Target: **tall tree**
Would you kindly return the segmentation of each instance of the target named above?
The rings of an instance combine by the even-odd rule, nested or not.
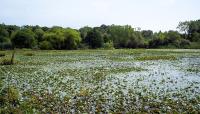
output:
[[[64,46],[65,48],[66,49],[77,49],[81,41],[80,33],[77,31],[73,29],[68,28],[68,29],[65,30],[64,34],[65,42],[64,40],[65,44]]]
[[[97,29],[94,29],[88,33],[86,37],[86,43],[88,43],[88,45],[92,48],[98,48],[102,47],[104,42],[103,38],[100,33]]]
[[[29,29],[25,29],[27,28],[23,29],[22,29],[13,34],[12,39],[12,43],[15,47],[20,48],[32,48],[36,45],[35,34]]]

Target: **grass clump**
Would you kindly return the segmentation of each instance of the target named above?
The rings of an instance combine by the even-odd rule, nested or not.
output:
[[[0,57],[4,57],[6,54],[4,53],[0,53]]]
[[[19,105],[20,105],[19,101],[20,97],[19,92],[15,87],[6,87],[8,88],[3,88],[0,94],[0,103],[1,101],[0,109],[0,113],[3,114],[12,114],[23,113],[20,110]]]
[[[169,56],[146,56],[140,57],[136,57],[136,60],[142,61],[149,60],[177,60],[177,58],[175,56],[171,55]]]
[[[11,60],[7,58],[4,58],[0,60],[0,65],[10,65],[14,64]]]

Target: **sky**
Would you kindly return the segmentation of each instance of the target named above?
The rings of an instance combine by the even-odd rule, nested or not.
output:
[[[177,25],[181,21],[191,20],[195,20],[200,19],[200,0],[0,0],[0,23],[5,23],[5,24],[22,26],[23,25],[36,25],[52,27],[53,26],[71,27],[77,29],[81,27],[88,26],[94,27],[95,26],[99,26],[103,24],[109,25],[113,24],[118,25],[130,25],[135,28],[135,27],[139,27],[143,30],[149,30],[157,31],[162,30],[160,31],[176,30]]]

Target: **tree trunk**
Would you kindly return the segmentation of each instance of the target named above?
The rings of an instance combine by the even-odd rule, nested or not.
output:
[[[14,48],[11,59],[11,64],[14,64],[14,58],[15,54],[15,50]]]

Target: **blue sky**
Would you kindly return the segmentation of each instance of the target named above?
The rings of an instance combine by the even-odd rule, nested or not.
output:
[[[134,27],[139,27],[142,29],[150,29],[156,31],[160,30],[165,31],[170,29],[172,30],[176,30],[176,27],[180,21],[200,19],[200,0],[0,0],[0,23],[22,25],[35,25],[48,26],[50,27],[56,25],[60,26],[67,27],[79,28],[87,25],[92,27],[97,26],[103,24],[112,25],[110,24],[124,25],[128,24]]]

